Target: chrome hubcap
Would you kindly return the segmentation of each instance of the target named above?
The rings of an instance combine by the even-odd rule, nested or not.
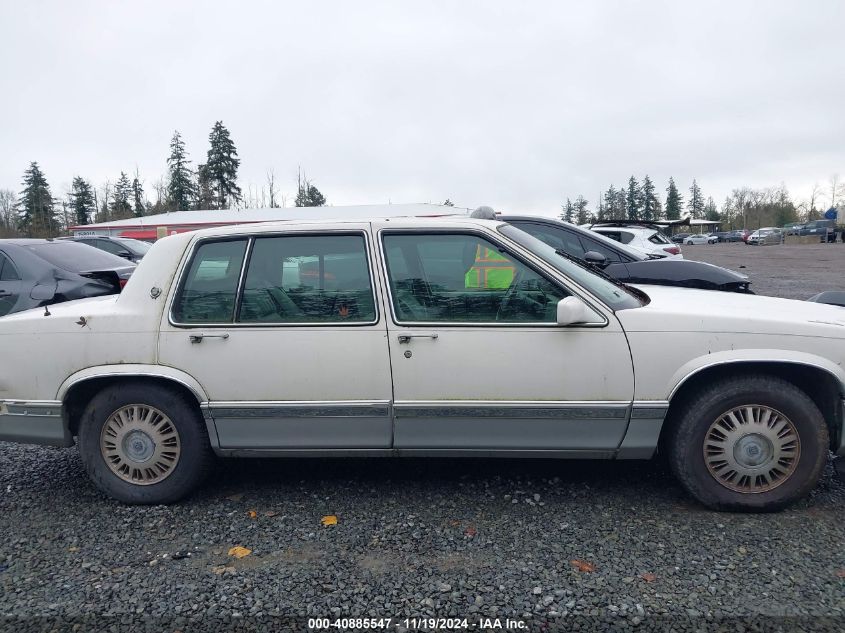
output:
[[[725,413],[712,423],[706,434],[703,448],[705,462],[710,473],[722,486],[734,491],[744,493],[759,493],[771,490],[782,484],[795,472],[800,456],[800,441],[794,425],[787,417],[777,410],[761,405],[750,405],[735,408]]]
[[[138,485],[147,485],[160,482],[172,473],[179,460],[181,449],[179,434],[172,422],[163,412],[147,405],[134,404],[122,407],[111,414],[103,427],[100,444],[101,454],[112,472],[125,481]]]

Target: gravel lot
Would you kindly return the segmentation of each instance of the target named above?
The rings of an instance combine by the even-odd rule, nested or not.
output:
[[[222,460],[212,481],[192,499],[171,507],[127,507],[103,498],[89,483],[75,449],[23,447],[0,443],[0,626],[7,630],[283,630],[307,627],[307,617],[461,617],[471,626],[485,616],[523,620],[530,630],[744,630],[843,630],[845,611],[845,485],[829,467],[819,488],[807,502],[777,515],[720,514],[704,510],[688,499],[659,462],[558,462],[542,460]],[[747,247],[739,244],[684,247],[685,256],[748,272],[758,293],[803,298],[839,284],[845,261],[844,245]],[[241,560],[227,555],[238,544],[253,551]],[[337,515],[338,525],[321,527],[321,516]]]

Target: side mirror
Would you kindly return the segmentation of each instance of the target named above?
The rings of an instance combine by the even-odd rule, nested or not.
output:
[[[600,322],[598,316],[580,299],[573,296],[569,296],[559,301],[557,305],[557,325],[566,326],[581,323],[596,323]]]
[[[128,251],[123,250],[118,252],[117,255],[122,258],[127,259],[132,259],[132,254]]]
[[[598,252],[594,251],[587,251],[584,256],[584,259],[587,264],[603,269],[607,267],[609,263],[604,255]]]
[[[40,283],[33,286],[30,296],[33,299],[37,301],[49,301],[53,300],[58,285],[54,282],[52,283]]]

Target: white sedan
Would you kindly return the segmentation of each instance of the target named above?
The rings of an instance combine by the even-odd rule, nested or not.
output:
[[[692,234],[684,239],[684,245],[690,245],[713,244],[718,243],[718,237],[714,235],[696,234]]]
[[[498,221],[455,218],[283,222],[223,227],[166,237],[153,245],[120,295],[67,302],[0,317],[0,440],[63,446],[77,445],[90,478],[103,492],[126,503],[172,503],[194,490],[213,466],[215,456],[440,456],[647,459],[664,450],[676,478],[693,497],[712,509],[774,510],[804,498],[815,486],[831,452],[844,454],[845,312],[836,306],[751,295],[667,287],[622,285],[511,225]]]

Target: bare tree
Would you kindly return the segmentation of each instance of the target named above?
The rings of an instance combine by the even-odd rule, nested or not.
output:
[[[277,197],[278,193],[276,187],[276,181],[274,171],[273,169],[269,169],[266,173],[267,181],[267,185],[269,192],[269,208],[279,208],[279,205],[277,201]]]
[[[845,197],[845,184],[840,181],[839,174],[833,174],[829,180],[829,190],[831,198],[830,208],[836,208],[838,199]]]
[[[17,212],[15,207],[16,201],[16,195],[11,189],[0,189],[0,237],[10,237],[17,234]]]

